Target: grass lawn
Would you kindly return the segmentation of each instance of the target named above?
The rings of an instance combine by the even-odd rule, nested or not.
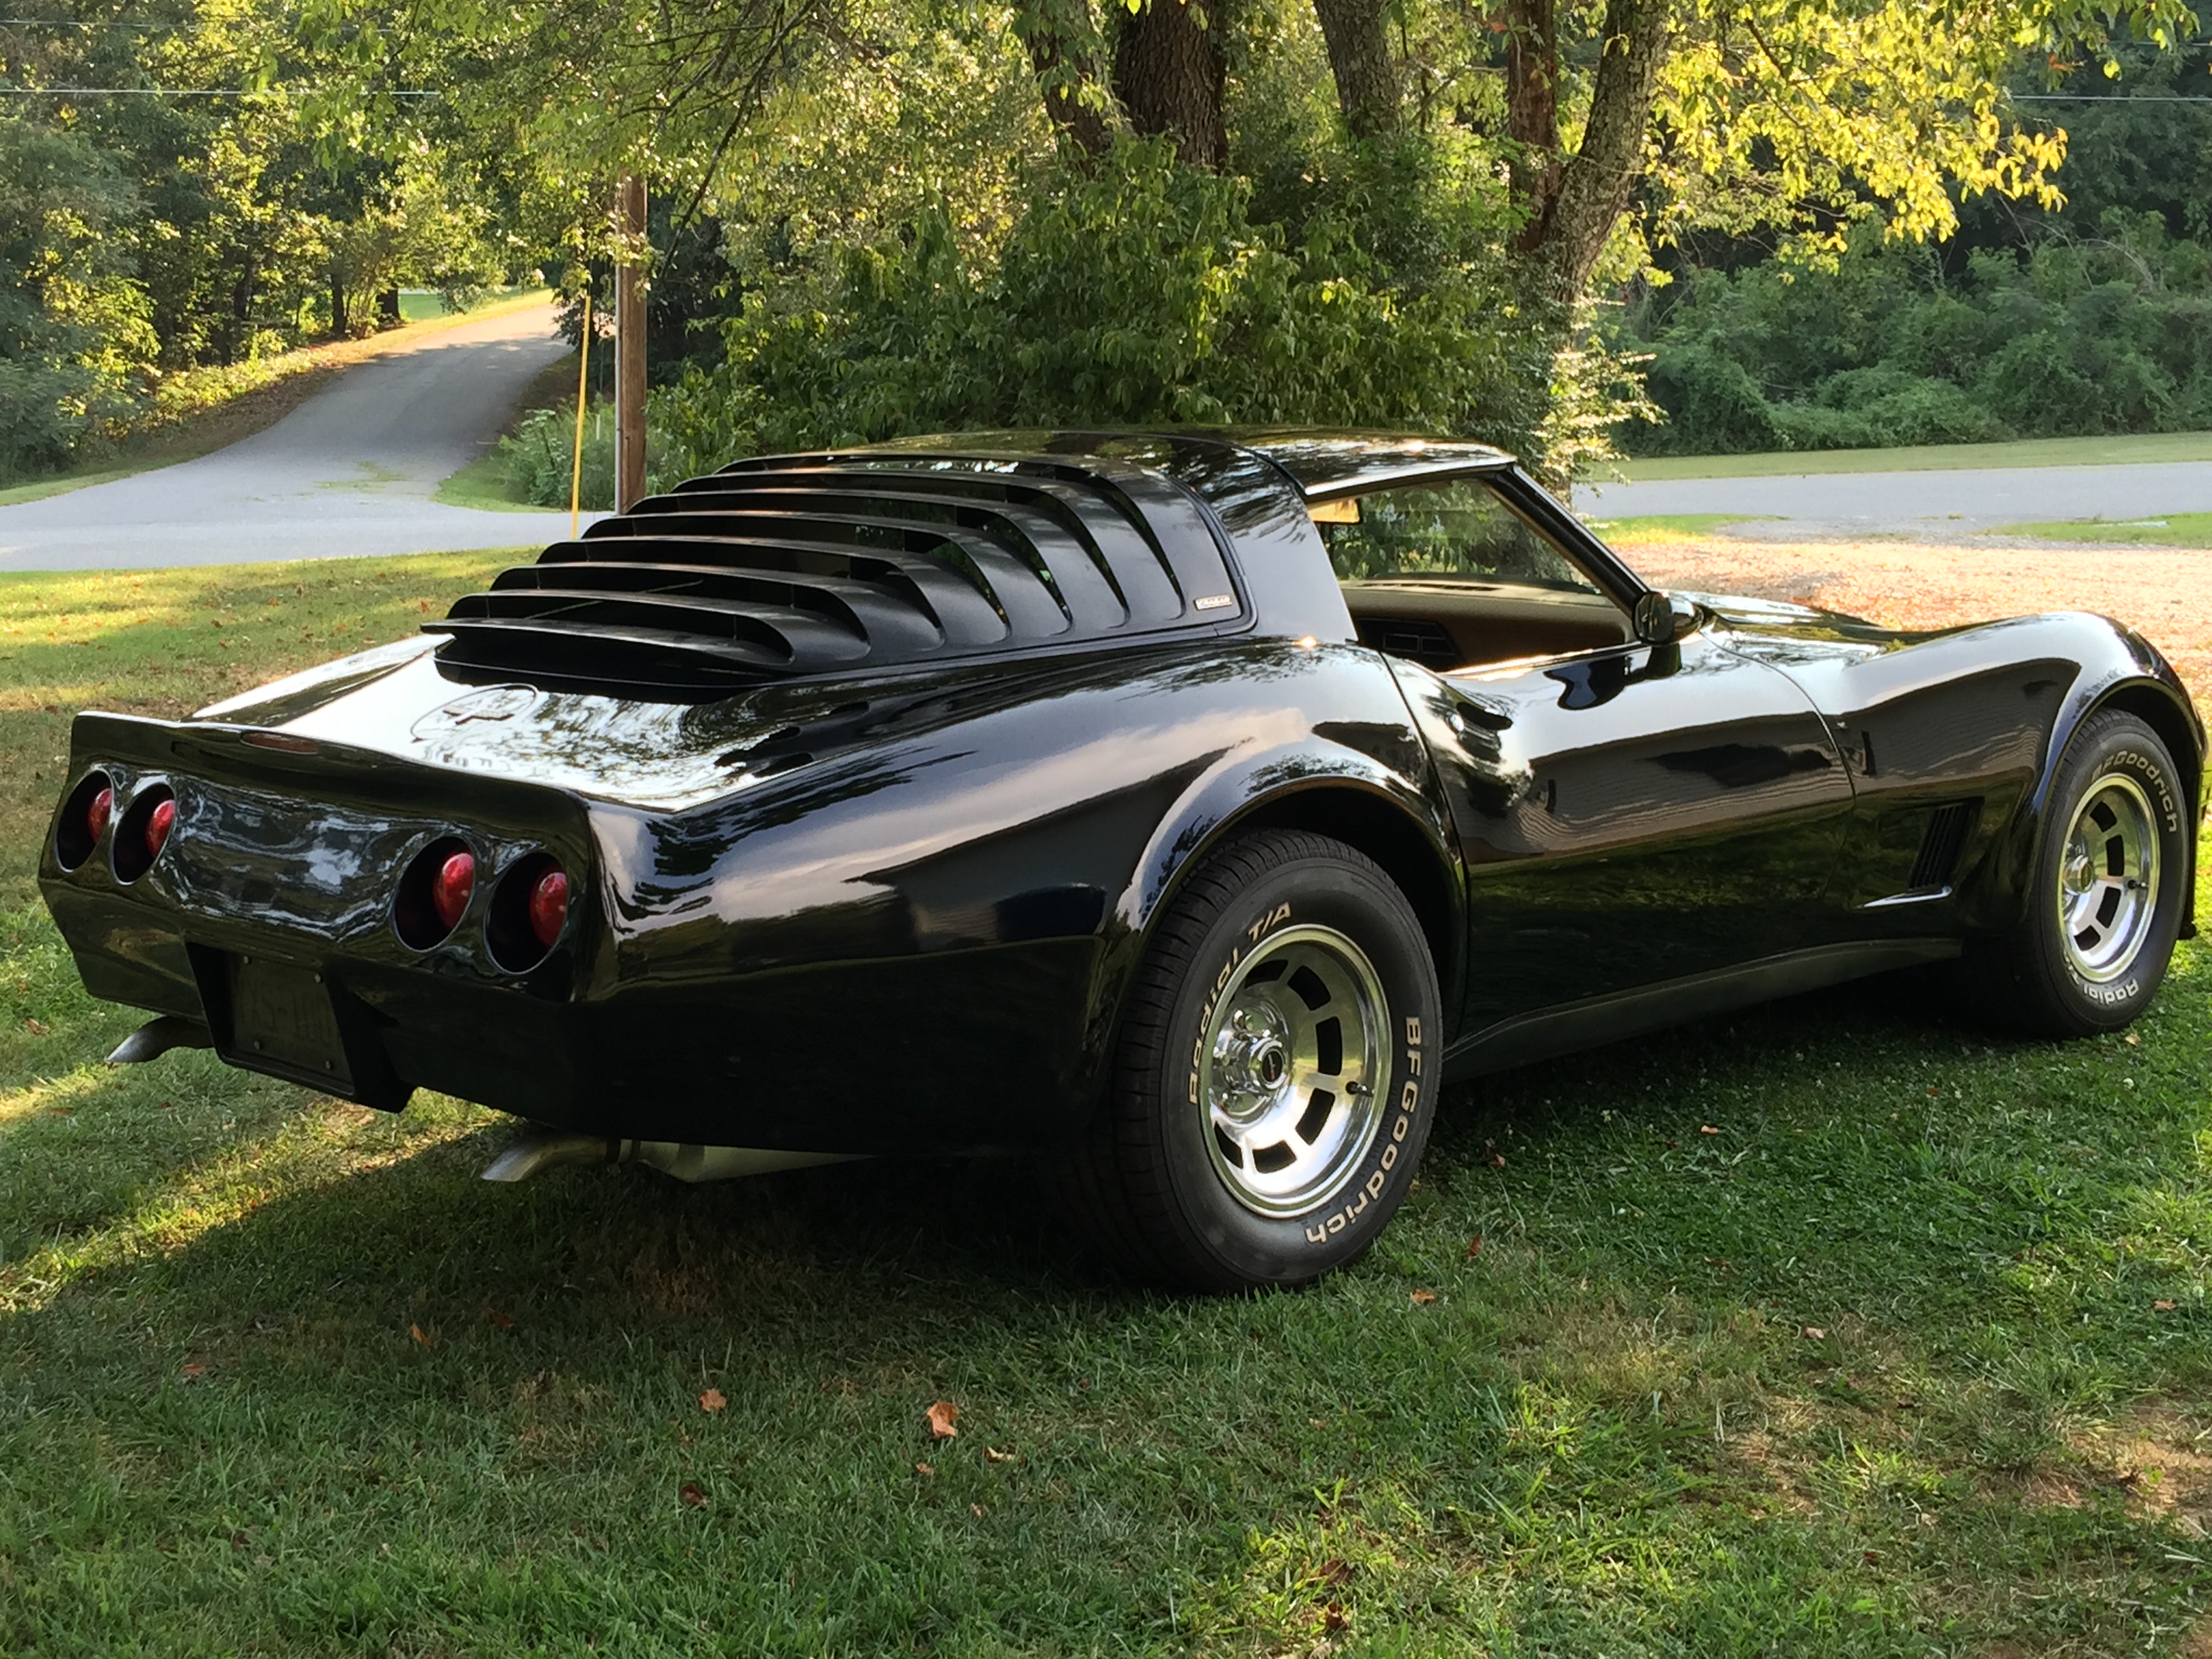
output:
[[[1709,536],[1726,526],[1766,520],[1772,515],[1732,514],[1694,514],[1648,515],[1589,521],[1591,529],[1610,544],[1620,547],[1674,543]]]
[[[1662,479],[2160,463],[2212,460],[2212,432],[2039,440],[1889,448],[1658,458],[1624,462],[1620,470],[1631,483]]]
[[[1993,534],[2025,536],[2063,541],[2109,543],[2190,548],[2212,548],[2212,512],[2170,514],[2163,518],[2124,521],[2094,520],[2021,523],[2001,527]]]
[[[644,1171],[562,1170],[513,1188],[475,1180],[507,1133],[493,1115],[442,1098],[385,1117],[185,1054],[116,1073],[95,1063],[134,1020],[85,997],[28,882],[62,769],[66,709],[88,702],[172,711],[278,670],[399,634],[502,556],[0,580],[0,1653],[892,1654],[2204,1655],[2212,1596],[2212,950],[2192,945],[2136,1034],[2058,1048],[1997,1042],[1946,1021],[1911,984],[1835,992],[1464,1088],[1449,1097],[1424,1176],[1376,1254],[1310,1293],[1205,1302],[1165,1300],[1108,1281],[1063,1244],[1017,1166],[862,1164],[693,1190]],[[957,1438],[933,1441],[923,1414],[939,1399],[959,1407]]]

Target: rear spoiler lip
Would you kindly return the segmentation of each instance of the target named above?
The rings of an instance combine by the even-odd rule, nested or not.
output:
[[[322,738],[307,738],[278,728],[196,720],[173,721],[130,714],[88,710],[76,715],[72,727],[70,779],[101,758],[279,793],[301,793],[345,805],[542,825],[550,817],[580,831],[590,810],[585,795],[542,782],[444,767],[384,751]]]

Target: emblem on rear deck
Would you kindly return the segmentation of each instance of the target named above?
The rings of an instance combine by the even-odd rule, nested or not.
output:
[[[478,722],[490,723],[505,721],[534,708],[542,695],[532,687],[518,684],[504,684],[479,690],[455,699],[416,721],[411,734],[418,739],[426,739]]]

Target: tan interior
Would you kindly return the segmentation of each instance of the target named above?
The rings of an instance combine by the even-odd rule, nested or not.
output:
[[[1614,604],[1597,594],[1516,584],[1452,579],[1378,580],[1340,584],[1361,641],[1372,647],[1439,670],[1530,657],[1567,653],[1633,642],[1628,620]]]

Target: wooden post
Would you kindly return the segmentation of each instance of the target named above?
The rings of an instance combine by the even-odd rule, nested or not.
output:
[[[647,378],[644,269],[639,262],[618,265],[616,271],[617,309],[617,510],[627,511],[646,495],[646,412]],[[636,260],[646,231],[647,202],[643,179],[629,173],[619,182],[617,201],[617,228],[622,237],[624,258]]]

